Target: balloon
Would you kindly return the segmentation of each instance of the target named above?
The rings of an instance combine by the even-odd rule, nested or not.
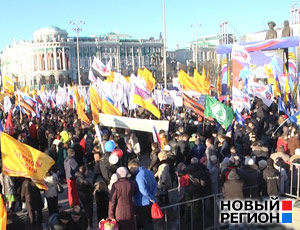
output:
[[[112,152],[113,155],[117,155],[119,157],[117,158],[122,158],[123,154],[123,151],[120,149],[116,149],[112,151]]]
[[[105,144],[105,150],[108,152],[112,152],[113,151],[115,147],[115,143],[112,141],[107,141]]]
[[[111,154],[109,158],[109,163],[112,165],[114,165],[118,163],[119,159],[117,155]]]

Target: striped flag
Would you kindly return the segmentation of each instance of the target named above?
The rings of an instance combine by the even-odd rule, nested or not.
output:
[[[202,117],[204,117],[204,109],[205,109],[203,105],[200,104],[195,100],[191,98],[185,94],[184,93],[182,94],[183,100],[183,104],[185,107],[186,108],[193,110],[195,113]]]

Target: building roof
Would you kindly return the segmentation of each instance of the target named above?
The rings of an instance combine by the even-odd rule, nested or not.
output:
[[[68,35],[67,31],[59,28],[60,27],[52,26],[48,26],[50,27],[45,27],[38,30],[34,31],[34,37],[42,35],[54,35],[59,34],[67,36]]]

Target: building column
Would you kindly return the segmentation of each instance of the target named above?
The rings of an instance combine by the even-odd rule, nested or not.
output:
[[[63,64],[63,68],[61,69],[66,70],[66,65],[65,60],[66,62],[65,57],[65,50],[63,46],[62,48],[62,52]]]
[[[134,72],[135,68],[135,61],[134,52],[134,48],[132,45],[132,69]]]
[[[118,72],[121,72],[120,59],[120,46],[118,46],[117,49],[117,53],[118,67]]]
[[[127,54],[128,56],[127,50],[127,46],[125,49],[125,69],[127,69],[128,63],[128,57]]]
[[[48,55],[47,50],[45,47],[45,51],[44,55],[45,53],[44,57],[45,67],[45,71],[48,71],[48,67],[47,58]]]
[[[141,68],[141,54],[142,52],[141,47],[138,47],[138,58],[139,64],[139,68]]]
[[[54,47],[54,70],[57,71],[57,54],[56,47]]]

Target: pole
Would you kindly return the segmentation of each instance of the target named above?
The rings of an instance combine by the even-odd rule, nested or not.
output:
[[[164,39],[163,55],[164,71],[164,86],[166,90],[167,88],[167,76],[166,55],[166,27],[165,10],[165,0],[163,0],[163,23]]]
[[[78,25],[77,28],[77,59],[78,75],[78,84],[81,85],[81,81],[80,66],[80,62],[79,47],[79,34]]]
[[[196,64],[195,62],[196,66],[196,70],[198,73],[198,51],[197,38],[198,40],[197,33],[197,28],[196,26],[195,33],[195,60]]]

